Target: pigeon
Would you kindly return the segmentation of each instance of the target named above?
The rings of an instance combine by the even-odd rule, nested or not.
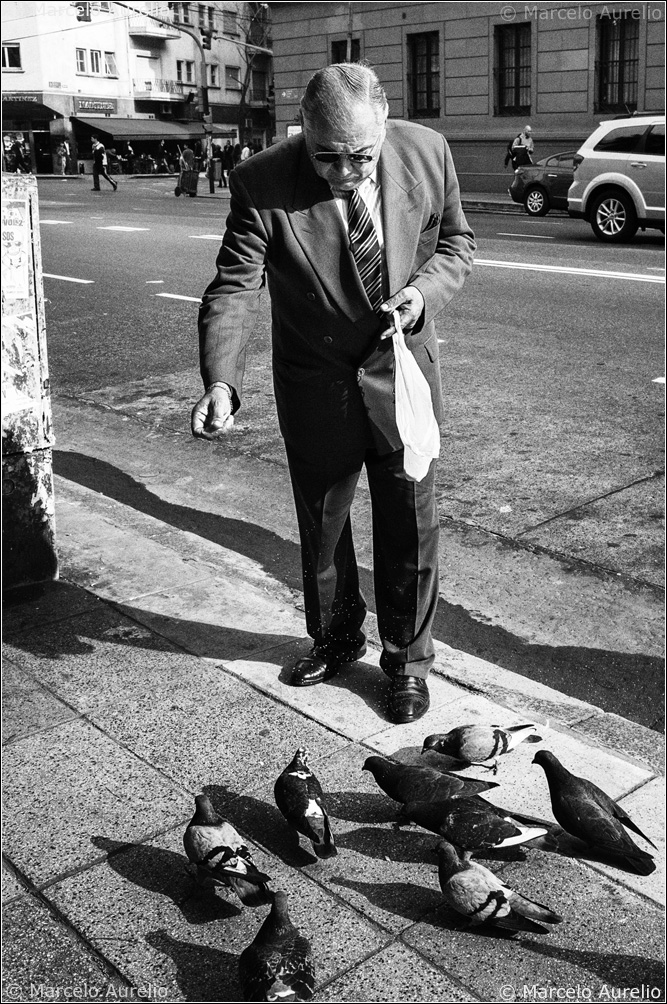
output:
[[[335,856],[337,851],[329,820],[323,800],[324,796],[320,783],[309,767],[309,753],[305,747],[299,747],[290,763],[279,776],[274,787],[274,795],[277,806],[291,827],[309,839],[318,858],[324,859]]]
[[[496,774],[498,770],[498,757],[511,751],[522,741],[533,743],[541,741],[542,736],[537,735],[535,724],[526,724],[504,728],[494,725],[471,725],[458,727],[445,734],[432,734],[424,740],[422,753],[431,750],[448,755],[465,763],[488,767]]]
[[[266,883],[270,881],[269,876],[260,872],[253,863],[248,847],[233,826],[215,811],[208,797],[202,793],[195,798],[196,810],[185,831],[183,839],[184,847],[198,883],[204,886],[224,886],[233,890],[244,905],[254,907],[272,902],[272,895]]]
[[[412,822],[444,837],[462,851],[466,861],[476,851],[505,848],[522,844],[550,833],[550,824],[542,826],[528,825],[518,821],[514,814],[489,803],[480,797],[451,799],[439,802],[415,802],[406,804],[399,812],[397,827]]]
[[[626,831],[624,826],[642,837],[655,849],[655,844],[645,835],[618,804],[594,783],[570,773],[550,751],[542,750],[535,755],[533,762],[543,766],[549,786],[553,815],[566,832],[582,840],[597,852],[623,861],[641,875],[650,875],[657,867],[652,856],[638,847]]]
[[[315,978],[311,944],[290,921],[287,906],[287,895],[282,891],[275,891],[271,910],[251,944],[244,949],[239,958],[239,977],[246,1001],[272,1001],[291,1002],[311,1000],[314,992]]]
[[[503,883],[492,871],[475,861],[462,859],[453,845],[444,839],[436,847],[439,865],[439,881],[446,902],[456,911],[466,917],[471,925],[488,924],[495,927],[516,931],[524,931],[540,934],[549,934],[549,929],[541,925],[561,923],[562,918],[548,908],[526,898]]]
[[[453,773],[426,766],[405,765],[377,756],[371,756],[366,759],[362,769],[372,773],[377,784],[391,798],[401,803],[420,801],[420,802],[439,801],[461,797],[469,797],[499,786],[496,782],[465,778]]]

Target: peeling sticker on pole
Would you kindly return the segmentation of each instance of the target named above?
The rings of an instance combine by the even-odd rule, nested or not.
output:
[[[30,274],[29,270],[30,252],[28,202],[27,198],[23,200],[9,200],[2,207],[2,255],[1,260],[3,276],[3,295],[5,300],[27,300],[30,294]]]

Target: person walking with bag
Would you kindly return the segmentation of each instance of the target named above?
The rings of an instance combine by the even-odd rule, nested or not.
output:
[[[93,187],[92,191],[100,191],[100,177],[104,177],[116,192],[118,186],[109,176],[107,172],[107,158],[105,146],[94,135],[92,138],[93,164]]]
[[[394,723],[414,722],[430,707],[426,679],[435,659],[431,628],[438,600],[438,514],[435,497],[435,460],[420,481],[406,473],[404,450],[396,420],[392,312],[397,310],[407,344],[429,386],[436,420],[443,416],[435,318],[458,291],[472,267],[475,240],[462,211],[459,188],[449,148],[442,135],[417,124],[387,120],[388,102],[375,72],[361,64],[333,64],[313,74],[301,103],[302,133],[248,159],[230,174],[230,209],[225,237],[217,258],[217,274],[204,293],[199,318],[201,370],[205,392],[192,411],[192,434],[209,440],[229,432],[241,403],[246,348],[265,280],[272,303],[273,374],[279,424],[284,439],[300,532],[306,625],[313,649],[290,668],[292,686],[318,685],[364,654],[366,604],[360,590],[349,512],[362,466],[367,468],[373,514],[375,598],[382,649],[380,665],[389,678],[385,714]]]

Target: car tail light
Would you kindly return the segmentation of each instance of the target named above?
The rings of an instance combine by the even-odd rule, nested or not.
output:
[[[583,162],[584,158],[581,154],[578,153],[574,155],[573,162],[573,170],[577,171],[576,170],[579,165]]]

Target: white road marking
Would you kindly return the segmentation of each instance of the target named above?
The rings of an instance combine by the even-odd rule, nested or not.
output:
[[[189,235],[191,239],[215,240],[220,241],[223,239],[223,235],[208,234],[203,235]]]
[[[164,284],[164,280],[148,280],[147,279],[146,284]]]
[[[71,225],[73,221],[54,220],[46,219],[40,219],[40,225]]]
[[[52,278],[70,282],[78,283],[83,284],[94,284],[94,280],[88,280],[46,273],[42,273],[44,278]]]
[[[173,294],[165,293],[158,293],[153,295],[157,297],[169,298],[193,302],[201,302],[201,297],[192,297]]]
[[[665,377],[659,377],[654,379],[651,381],[660,384],[665,384]]]
[[[518,233],[502,232],[497,232],[497,235],[502,236],[515,236],[534,239],[549,239],[553,240],[557,238],[549,236]]]
[[[662,267],[650,267],[650,266],[646,268],[649,271],[653,271],[664,272],[666,268]]]
[[[117,226],[107,226],[105,227],[97,227],[97,229],[103,230],[107,230],[128,232],[141,231],[146,231],[150,228],[139,227]]]
[[[588,276],[649,282],[650,283],[666,283],[663,277],[643,275],[644,274],[607,271],[599,269],[587,269],[526,263],[512,262],[493,260],[476,259],[475,264],[494,267],[523,270],[541,271],[572,275]]]

